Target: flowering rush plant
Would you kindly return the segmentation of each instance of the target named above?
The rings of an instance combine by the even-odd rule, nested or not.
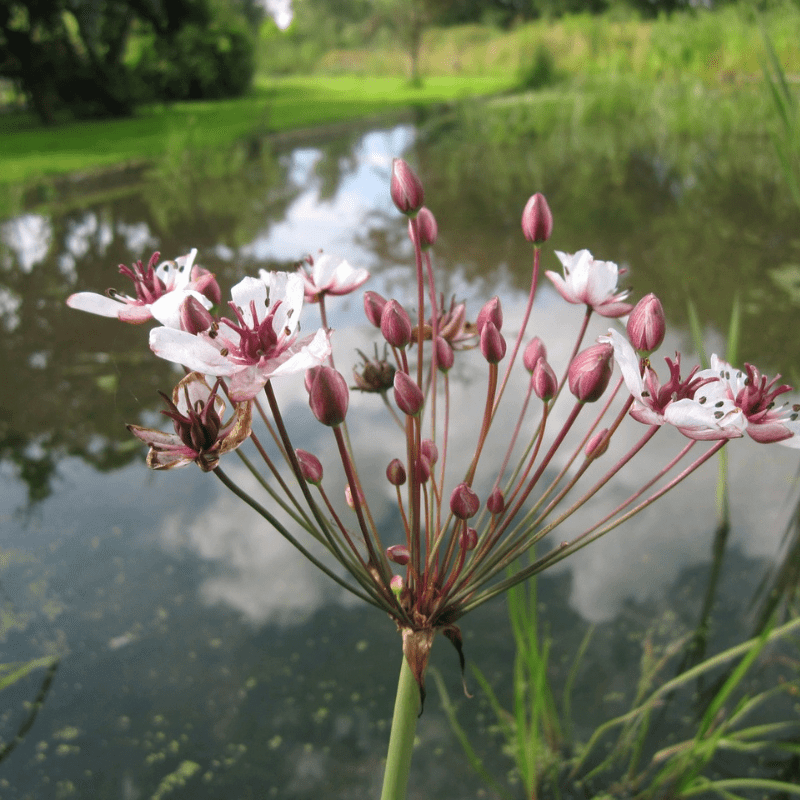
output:
[[[403,657],[384,780],[383,800],[405,796],[417,715],[424,700],[426,666],[436,634],[443,634],[457,649],[463,669],[462,637],[457,623],[467,612],[582,548],[650,505],[704,464],[730,440],[747,435],[758,442],[800,447],[799,406],[780,402],[790,387],[766,378],[750,363],[740,371],[713,355],[710,368],[684,371],[679,353],[668,359],[660,377],[650,358],[664,340],[666,325],[661,302],[651,293],[632,306],[613,262],[595,260],[587,250],[557,254],[564,271],[544,273],[565,301],[586,307],[569,359],[555,371],[543,340],[527,333],[540,273],[541,246],[550,238],[554,218],[543,195],[534,193],[522,212],[522,233],[532,246],[532,279],[520,329],[506,331],[499,297],[489,299],[470,323],[464,303],[445,304],[437,290],[430,254],[438,236],[435,217],[423,204],[423,186],[406,162],[394,160],[390,190],[395,206],[406,218],[414,255],[416,309],[366,290],[363,309],[383,345],[354,372],[354,390],[380,395],[406,444],[386,466],[385,480],[392,488],[402,526],[389,547],[382,542],[347,431],[349,381],[335,368],[326,313],[327,298],[357,291],[370,274],[328,254],[307,257],[295,273],[264,271],[233,286],[225,315],[218,313],[221,294],[213,275],[194,265],[195,251],[174,261],[119,268],[134,282],[135,295],[78,293],[67,300],[69,306],[135,323],[153,320],[163,324],[150,330],[149,347],[158,356],[184,366],[186,374],[170,395],[163,394],[173,432],[128,425],[149,448],[147,465],[157,471],[195,463],[224,484],[337,583],[393,619],[401,635]],[[685,445],[613,510],[521,566],[520,558],[590,501],[666,426],[685,436]],[[333,436],[353,517],[343,518],[327,489],[321,461],[311,452],[296,448],[273,387],[275,380],[303,380],[308,397],[308,423],[319,422],[319,436]],[[477,420],[465,419],[450,403],[449,372],[460,357],[478,359],[485,375],[485,398]],[[256,475],[267,499],[255,497],[231,479],[221,460],[237,457]],[[512,370],[527,371],[527,394],[516,408],[504,397]],[[591,315],[627,321],[587,345],[584,340]],[[639,432],[612,461],[603,458],[628,416]],[[453,436],[474,438],[474,450],[465,463],[447,464]],[[318,304],[323,325],[312,334],[300,334],[305,302]],[[488,450],[504,453],[501,467],[485,465]],[[563,422],[552,423],[556,403],[564,404]],[[261,467],[241,450],[249,439]],[[615,362],[621,374],[612,384]]]

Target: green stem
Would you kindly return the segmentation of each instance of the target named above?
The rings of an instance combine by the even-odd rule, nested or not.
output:
[[[392,722],[381,800],[405,800],[416,728],[420,695],[419,688],[405,656],[403,656]]]

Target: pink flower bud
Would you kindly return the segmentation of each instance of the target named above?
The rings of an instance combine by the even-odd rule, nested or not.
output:
[[[494,515],[501,514],[505,509],[505,503],[502,491],[498,487],[492,491],[492,492],[487,500],[486,506],[490,513]]]
[[[193,289],[202,294],[216,306],[220,305],[221,299],[221,290],[214,274],[202,267],[196,265],[192,267],[190,276]]]
[[[438,236],[438,226],[434,216],[427,207],[423,206],[419,211],[417,216],[420,245],[423,251],[430,249],[435,243]]]
[[[424,403],[424,396],[422,391],[411,377],[407,373],[398,371],[395,375],[394,382],[394,393],[395,401],[399,409],[404,413],[410,416],[415,416],[420,413]]]
[[[323,468],[318,458],[312,454],[302,449],[296,449],[295,454],[297,458],[302,476],[307,482],[313,485],[319,485],[323,477]]]
[[[532,374],[537,362],[540,358],[546,358],[546,348],[541,339],[537,336],[532,339],[526,347],[523,353],[523,366]]]
[[[412,330],[411,322],[408,314],[399,302],[395,300],[390,300],[386,304],[381,315],[380,328],[383,335],[387,342],[394,347],[405,348],[411,340]]]
[[[533,390],[537,397],[545,402],[547,402],[552,399],[556,392],[558,387],[558,381],[556,376],[546,359],[543,357],[538,360],[532,376],[532,384]]]
[[[351,510],[355,510],[355,504],[352,491],[349,483],[345,488],[345,499],[348,506]],[[365,502],[365,498],[362,491],[359,489],[357,489],[357,497],[360,505],[363,506]]]
[[[485,304],[479,313],[476,322],[476,327],[479,333],[482,333],[484,325],[489,321],[493,323],[499,332],[502,328],[503,317],[500,299],[496,296]]]
[[[466,520],[474,516],[478,511],[480,507],[480,502],[476,493],[465,483],[461,483],[453,490],[450,500],[450,507],[453,514],[459,519]]]
[[[482,330],[480,337],[480,349],[485,359],[491,364],[497,364],[504,356],[506,352],[506,344],[505,340],[493,322],[487,321]]]
[[[407,478],[405,469],[402,463],[399,459],[393,459],[387,467],[386,474],[388,481],[395,486],[401,486],[405,484]]]
[[[600,457],[607,451],[610,440],[608,436],[608,429],[604,428],[593,435],[589,440],[586,445],[584,452],[587,459],[594,459]]]
[[[330,426],[340,425],[344,420],[347,412],[349,400],[349,391],[345,379],[333,368],[326,366],[321,366],[308,371],[313,373],[309,390],[309,405],[316,418],[323,424]]]
[[[431,439],[423,439],[420,446],[421,454],[426,458],[427,458],[431,465],[435,464],[438,460],[439,455],[437,446]]]
[[[214,318],[206,308],[194,297],[189,295],[180,306],[180,325],[183,330],[195,335],[201,332],[209,330],[214,324]]]
[[[594,402],[600,398],[608,385],[612,372],[613,347],[609,344],[596,344],[578,353],[570,365],[568,374],[570,391],[581,402]]]
[[[393,159],[390,191],[393,202],[400,212],[409,216],[414,216],[420,209],[424,202],[424,192],[422,183],[407,163],[400,158]]]
[[[544,195],[537,193],[530,197],[522,213],[522,229],[525,237],[530,243],[540,244],[549,239],[551,235],[553,226],[553,217]]]
[[[459,542],[462,549],[467,551],[471,551],[476,547],[478,539],[477,529],[470,527],[463,531],[461,533]]]
[[[404,583],[402,575],[394,575],[390,581],[390,587],[393,593],[398,595],[402,592]]]
[[[394,545],[386,548],[386,555],[389,560],[402,566],[408,564],[410,560],[410,553],[407,547],[403,545]]]
[[[447,341],[442,336],[437,336],[435,343],[437,368],[443,372],[449,371],[452,367],[454,363],[454,353],[453,349]]]
[[[627,333],[633,348],[644,355],[648,355],[658,348],[662,343],[665,335],[666,325],[664,312],[661,302],[654,294],[650,293],[641,299],[631,311],[627,325]]]
[[[366,291],[364,295],[364,307],[365,313],[368,319],[375,327],[380,328],[381,322],[381,316],[387,301],[378,293],[371,291]]]
[[[421,455],[416,463],[416,470],[417,482],[424,485],[430,479],[432,466],[430,460],[425,455]]]

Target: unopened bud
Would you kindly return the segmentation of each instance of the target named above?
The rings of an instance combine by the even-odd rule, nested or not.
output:
[[[627,324],[627,333],[633,348],[643,355],[648,355],[657,349],[663,342],[666,329],[664,310],[660,301],[655,294],[650,293],[641,299],[631,311]]]
[[[402,566],[408,564],[410,560],[410,553],[407,547],[403,545],[394,545],[386,548],[386,555],[389,560]]]
[[[534,370],[531,381],[533,390],[537,397],[545,402],[551,400],[557,391],[558,383],[557,377],[547,361],[543,356],[538,361]]]
[[[399,459],[393,459],[388,466],[386,472],[387,479],[393,486],[401,486],[405,484],[407,478],[405,469],[402,463]]]
[[[504,338],[492,321],[487,321],[484,325],[480,337],[480,349],[485,359],[491,364],[496,364],[500,362],[505,355],[507,346]]]
[[[505,509],[505,504],[503,492],[499,488],[495,488],[491,493],[487,501],[486,506],[490,513],[494,515],[501,514]]]
[[[437,336],[435,343],[436,359],[438,369],[444,372],[450,371],[454,363],[454,353],[453,349],[447,341],[442,336]]]
[[[530,243],[540,244],[549,239],[552,233],[553,223],[552,213],[544,196],[540,193],[536,193],[529,198],[522,213],[522,229],[525,237]]]
[[[533,373],[535,367],[537,362],[540,358],[546,358],[546,348],[541,339],[537,336],[530,341],[523,352],[523,365],[528,372]]]
[[[438,226],[434,216],[427,207],[423,206],[419,211],[417,216],[420,245],[423,251],[430,249],[435,243],[438,236]]]
[[[424,192],[422,183],[410,167],[403,159],[393,158],[390,191],[393,202],[400,212],[408,216],[414,216],[424,204]]]
[[[482,332],[486,322],[490,321],[494,324],[498,331],[502,330],[503,316],[500,300],[496,295],[483,306],[477,317],[476,326],[479,334]]]
[[[372,291],[366,291],[364,295],[364,307],[365,313],[368,319],[375,327],[380,328],[381,322],[381,316],[384,308],[387,302],[380,294]]]
[[[417,385],[415,381],[405,372],[396,372],[394,380],[394,395],[397,406],[404,413],[410,416],[415,416],[420,413],[424,403],[424,396],[422,391]]]
[[[310,383],[309,392],[309,405],[316,418],[323,424],[330,426],[340,425],[345,419],[349,402],[349,393],[346,381],[334,368],[326,366],[321,366],[308,371],[313,373]]]
[[[478,511],[480,507],[480,502],[476,493],[465,483],[461,483],[453,490],[450,500],[450,507],[452,512],[458,519],[467,520],[474,516]]]
[[[183,330],[194,335],[208,330],[212,328],[214,324],[214,318],[206,308],[193,296],[189,295],[181,304],[180,309],[180,325]]]
[[[421,454],[416,463],[416,471],[417,481],[419,484],[423,484],[427,483],[431,476],[432,465],[430,461],[426,456]]]
[[[412,332],[412,327],[409,315],[398,301],[390,300],[386,304],[381,315],[380,327],[382,334],[388,343],[394,347],[403,349],[410,343]]]
[[[323,474],[323,469],[321,463],[317,457],[307,451],[300,449],[296,449],[295,452],[302,476],[307,482],[313,485],[318,485],[322,482]]]
[[[478,536],[476,529],[469,526],[466,530],[462,531],[460,535],[460,544],[461,548],[467,551],[471,551],[477,546]]]
[[[390,587],[393,593],[398,596],[400,595],[403,589],[403,577],[400,575],[394,575],[390,581]]]
[[[431,465],[435,464],[438,460],[439,455],[437,446],[431,439],[424,439],[421,441],[420,448],[421,454],[427,458]]]
[[[607,450],[609,445],[610,439],[608,435],[608,429],[604,428],[596,433],[590,438],[585,447],[584,452],[587,459],[594,459],[603,455]]]
[[[569,387],[574,396],[581,402],[593,402],[599,399],[607,387],[612,373],[613,346],[609,344],[596,344],[578,353],[569,366]]]
[[[351,510],[355,510],[355,504],[352,490],[349,484],[345,488],[345,499],[348,506]],[[360,505],[363,506],[365,502],[365,498],[361,489],[356,489],[356,495]]]
[[[206,297],[213,305],[218,306],[221,301],[221,290],[214,274],[202,267],[198,266],[193,266],[190,275],[193,289]]]

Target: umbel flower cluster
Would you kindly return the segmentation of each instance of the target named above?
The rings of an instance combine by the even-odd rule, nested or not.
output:
[[[173,261],[119,268],[134,283],[135,295],[78,293],[67,300],[69,306],[135,323],[160,322],[149,334],[151,351],[184,367],[186,374],[166,400],[171,433],[130,424],[130,431],[149,446],[148,466],[158,471],[195,463],[220,480],[334,580],[393,619],[402,635],[403,653],[422,691],[430,647],[437,632],[443,633],[463,655],[458,620],[470,610],[582,548],[660,498],[733,439],[747,435],[758,442],[800,447],[799,406],[781,402],[789,387],[768,379],[749,363],[740,371],[713,355],[710,368],[683,370],[680,354],[668,359],[660,378],[650,359],[664,340],[666,326],[661,302],[651,293],[633,306],[618,285],[620,271],[614,262],[595,260],[587,250],[557,254],[564,271],[544,273],[566,302],[586,307],[570,357],[557,371],[549,361],[545,341],[527,332],[539,280],[541,247],[550,237],[554,218],[543,195],[533,194],[522,212],[522,233],[532,246],[532,279],[520,329],[507,331],[499,297],[489,299],[470,323],[464,303],[444,303],[437,289],[430,253],[437,240],[437,222],[424,203],[422,184],[404,160],[394,160],[390,190],[395,206],[406,218],[414,255],[416,309],[366,290],[363,309],[381,344],[354,374],[355,389],[380,395],[406,444],[386,466],[385,480],[393,488],[402,529],[384,546],[347,432],[349,381],[334,366],[326,309],[327,298],[354,292],[366,283],[370,274],[326,253],[305,259],[295,273],[262,271],[235,284],[226,308],[220,309],[221,292],[213,275],[194,265],[196,250]],[[664,428],[672,426],[685,437],[685,446],[610,512],[523,564],[519,559],[591,500]],[[310,412],[320,425],[318,435],[334,438],[352,514],[345,519],[327,490],[322,464],[312,452],[296,449],[272,387],[276,379],[304,380]],[[463,418],[469,411],[451,407],[449,373],[458,358],[479,359],[485,376],[485,399],[476,419]],[[253,497],[227,475],[220,459],[238,456],[258,477],[266,497]],[[603,459],[623,422],[641,431],[613,460],[605,466]],[[527,371],[527,394],[517,408],[504,396],[513,369]],[[453,438],[469,436],[476,446],[466,463],[447,464]],[[620,321],[603,336],[586,346],[587,324],[593,314]],[[306,303],[318,304],[323,326],[309,335],[299,333]],[[505,453],[500,469],[481,459],[488,450]],[[238,449],[249,439],[256,450],[260,468]],[[556,403],[566,406],[558,424],[550,423]],[[622,374],[612,384],[615,362]]]

